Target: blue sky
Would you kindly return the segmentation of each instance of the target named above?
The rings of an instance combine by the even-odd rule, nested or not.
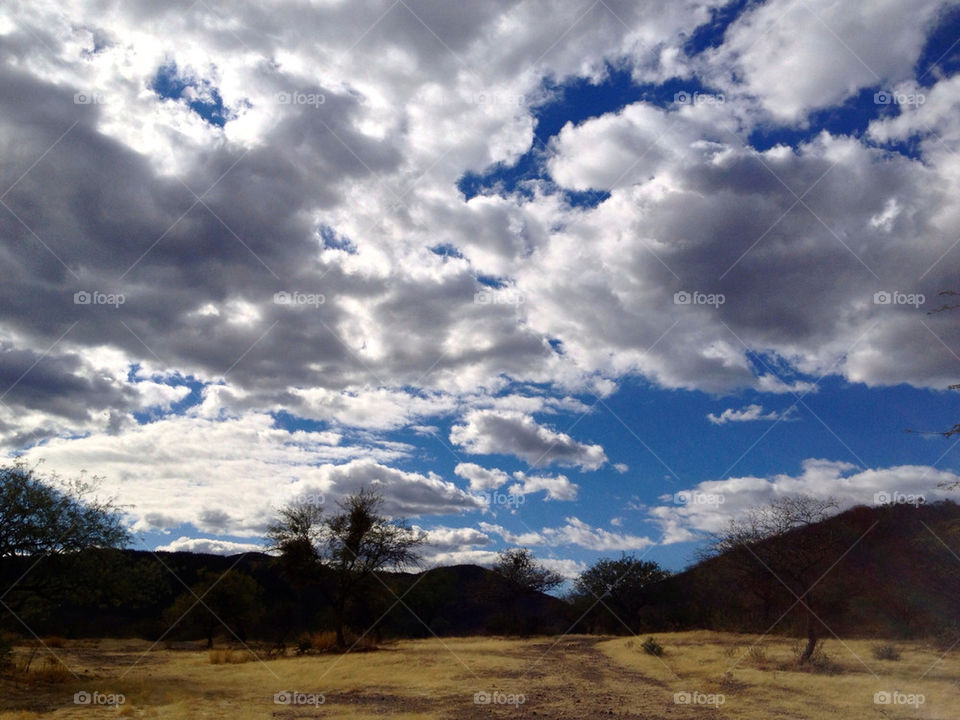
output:
[[[929,433],[957,423],[960,332],[957,311],[933,312],[956,286],[960,75],[960,8],[951,1],[840,7],[827,2],[686,0],[680,3],[564,5],[546,15],[537,1],[511,7],[479,2],[460,13],[422,2],[306,7],[281,2],[268,20],[252,5],[192,8],[190,18],[161,8],[101,15],[81,1],[65,15],[46,2],[7,10],[1,25],[0,102],[4,106],[3,257],[12,279],[2,291],[0,440],[8,457],[21,456],[68,477],[87,470],[124,506],[140,547],[230,552],[256,548],[276,507],[300,496],[329,506],[360,487],[377,486],[389,510],[428,532],[427,563],[490,562],[501,548],[524,544],[567,576],[599,557],[633,552],[679,570],[707,537],[749,507],[792,492],[832,496],[841,508],[915,493],[936,500],[960,473],[952,439]]]

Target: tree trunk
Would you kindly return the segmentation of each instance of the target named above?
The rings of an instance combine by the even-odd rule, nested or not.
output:
[[[808,616],[807,621],[807,644],[799,660],[799,664],[804,664],[810,660],[816,648],[818,637],[817,637],[815,621],[812,616]]]

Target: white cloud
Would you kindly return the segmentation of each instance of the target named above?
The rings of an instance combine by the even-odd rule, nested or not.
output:
[[[345,445],[336,433],[283,430],[266,414],[249,414],[238,418],[214,420],[197,417],[173,417],[140,426],[120,435],[94,434],[80,439],[55,439],[24,454],[26,460],[44,459],[44,468],[70,477],[86,469],[104,477],[101,492],[114,497],[127,508],[136,530],[162,529],[188,523],[211,532],[236,535],[258,535],[279,507],[300,496],[314,497],[332,509],[337,500],[364,487],[375,489],[385,497],[385,512],[401,516],[456,513],[485,507],[484,503],[434,474],[403,471],[385,464],[406,454],[392,447]]]
[[[772,411],[765,413],[763,406],[756,404],[750,404],[739,409],[727,408],[719,414],[709,413],[706,417],[712,424],[721,425],[733,422],[767,421],[788,420],[794,416],[795,405],[782,412]]]
[[[468,412],[462,425],[454,425],[451,429],[450,440],[471,454],[512,454],[526,461],[532,466],[545,466],[553,464],[580,467],[586,470],[595,470],[607,462],[606,454],[601,446],[580,443],[566,434],[540,425],[529,415],[512,411],[487,411],[482,410]]]
[[[704,67],[717,85],[738,98],[748,95],[755,96],[765,111],[779,122],[797,122],[812,110],[837,105],[863,87],[898,83],[911,75],[938,10],[946,4],[940,0],[918,0],[908,5],[894,0],[878,0],[869,4],[833,2],[829,0],[770,0],[753,6],[727,30],[723,45],[710,53]]]
[[[504,471],[497,469],[488,469],[474,463],[460,463],[454,468],[454,472],[459,476],[469,480],[471,490],[479,491],[496,489],[500,487],[509,480],[509,475]]]
[[[549,476],[531,476],[519,471],[512,475],[518,482],[509,487],[509,492],[515,495],[526,495],[545,490],[547,499],[554,500],[571,501],[577,499],[579,486],[571,482],[565,475]]]
[[[857,505],[875,505],[878,492],[891,496],[923,496],[926,502],[952,498],[955,493],[937,487],[941,483],[959,481],[960,475],[926,466],[902,465],[879,469],[860,469],[850,463],[809,458],[804,462],[800,475],[777,474],[768,478],[749,476],[702,482],[692,488],[662,498],[670,503],[648,508],[649,517],[659,523],[664,534],[663,544],[703,539],[703,533],[720,532],[728,526],[730,520],[740,516],[749,508],[765,504],[783,496],[806,495],[823,498],[834,497],[842,510]]]
[[[264,546],[251,543],[243,543],[216,539],[194,538],[182,536],[176,540],[156,547],[155,551],[203,553],[219,555],[234,555],[249,552],[264,552]]]

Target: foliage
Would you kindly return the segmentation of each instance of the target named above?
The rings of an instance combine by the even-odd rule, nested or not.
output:
[[[514,548],[500,552],[497,560],[493,567],[493,571],[506,581],[514,588],[523,592],[546,592],[559,586],[563,581],[563,576],[542,566],[534,557],[531,551],[525,548]]]
[[[618,559],[603,558],[599,560],[579,576],[575,582],[571,600],[580,610],[580,615],[590,615],[590,629],[603,629],[609,632],[636,632],[639,628],[639,613],[646,600],[643,592],[646,587],[670,577],[670,573],[659,566],[656,562],[643,560],[624,554]]]
[[[655,638],[651,636],[644,640],[640,647],[648,654],[659,657],[664,654],[664,648],[657,642]]]
[[[72,481],[62,481],[55,475],[45,479],[40,478],[34,470],[21,463],[0,467],[0,557],[23,555],[31,556],[71,552],[93,547],[105,548],[126,546],[130,536],[122,523],[118,508],[109,501],[101,501],[92,497],[96,479],[88,481],[84,478]]]
[[[305,503],[296,503],[282,509],[277,520],[268,529],[270,549],[279,552],[289,576],[302,587],[321,583],[320,570],[332,575],[332,586],[327,592],[332,605],[338,646],[346,646],[345,630],[351,610],[367,616],[373,614],[372,608],[384,587],[376,574],[381,571],[399,569],[419,562],[418,546],[424,542],[424,533],[412,531],[403,521],[391,520],[382,514],[383,498],[375,492],[363,489],[340,502],[340,512],[326,517],[319,506]]]

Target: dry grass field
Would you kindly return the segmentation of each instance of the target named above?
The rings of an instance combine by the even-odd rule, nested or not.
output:
[[[956,656],[921,642],[897,643],[899,660],[875,658],[880,641],[830,639],[817,669],[799,671],[794,664],[794,640],[707,632],[658,634],[664,655],[657,657],[642,650],[642,639],[571,636],[560,638],[463,638],[387,643],[374,652],[257,659],[244,649],[215,650],[152,648],[145,641],[51,641],[52,649],[70,672],[32,647],[17,647],[19,672],[0,681],[0,718],[90,718],[94,717],[243,719],[250,718],[488,718],[726,718],[748,720],[780,718],[957,718],[960,705],[960,662]],[[123,695],[122,705],[101,704]],[[29,670],[23,667],[35,651]]]

